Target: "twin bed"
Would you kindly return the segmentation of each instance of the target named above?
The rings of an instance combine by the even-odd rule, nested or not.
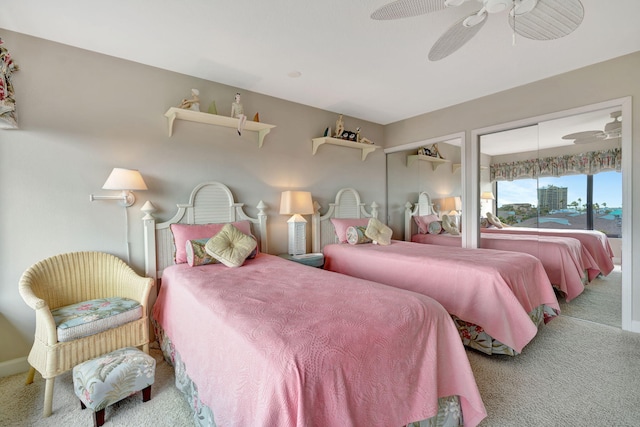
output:
[[[342,234],[347,219],[352,219],[355,226],[361,220],[377,214],[375,209],[367,213],[357,191],[349,188],[340,191],[323,216],[317,211],[312,218],[313,252],[322,250],[325,256],[325,268],[342,274],[374,281],[430,296],[440,302],[452,316],[465,345],[488,354],[517,355],[536,335],[538,326],[558,315],[560,310],[555,293],[540,261],[531,255],[514,252],[467,249],[418,244],[393,240],[389,245],[339,243],[345,240]]]
[[[177,384],[192,405],[196,422],[202,425],[302,426],[359,425],[399,426],[421,421],[430,426],[477,425],[486,415],[467,357],[451,318],[443,306],[425,295],[298,264],[267,253],[265,205],[260,202],[257,218],[244,214],[243,205],[235,202],[229,189],[221,183],[212,182],[199,185],[192,191],[188,204],[178,205],[178,212],[169,221],[157,224],[149,214],[144,219],[147,272],[162,280],[152,316],[157,336],[166,358],[175,366]],[[193,224],[190,238],[195,238],[204,223],[248,223],[261,251],[255,257],[246,259],[241,267],[231,268],[219,263],[196,266],[174,262],[174,250],[182,243],[171,232],[171,224]]]

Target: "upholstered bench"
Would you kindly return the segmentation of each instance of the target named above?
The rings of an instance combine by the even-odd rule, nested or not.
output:
[[[101,426],[104,422],[105,408],[139,391],[143,393],[143,403],[151,398],[151,387],[155,378],[155,359],[149,355],[133,347],[126,347],[87,361],[73,368],[73,380],[75,392],[81,402],[82,409],[89,408],[94,411],[94,426]]]

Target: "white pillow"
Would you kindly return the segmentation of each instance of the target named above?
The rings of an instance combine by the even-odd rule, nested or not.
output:
[[[486,214],[488,222],[496,227],[500,229],[503,228],[503,224],[501,222],[499,218],[490,212],[487,212]]]
[[[371,218],[366,229],[365,235],[374,241],[372,242],[383,245],[388,245],[391,243],[392,229],[387,226],[377,219],[375,218]]]
[[[442,220],[442,226],[446,232],[452,235],[459,235],[459,232],[457,227],[454,221],[447,215],[443,215]]]
[[[206,243],[205,249],[208,254],[228,267],[241,267],[246,259],[252,252],[256,248],[257,244],[256,240],[249,236],[243,233],[231,224],[226,224],[219,232]]]

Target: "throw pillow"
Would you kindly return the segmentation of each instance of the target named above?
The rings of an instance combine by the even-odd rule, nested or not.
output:
[[[371,218],[366,228],[365,235],[373,240],[373,242],[378,244],[385,245],[389,245],[391,242],[392,233],[392,229],[387,226],[377,219],[375,218]]]
[[[256,240],[239,230],[231,224],[226,224],[219,232],[206,243],[205,249],[208,254],[228,267],[240,267],[251,253],[257,246]]]

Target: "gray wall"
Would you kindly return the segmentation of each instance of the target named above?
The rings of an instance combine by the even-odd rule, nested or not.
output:
[[[89,194],[112,195],[118,193],[100,189],[114,166],[141,170],[149,190],[136,192],[136,204],[128,209],[131,264],[140,273],[144,272],[140,206],[148,199],[159,209],[155,216],[166,221],[175,213],[175,202],[185,203],[192,188],[200,182],[214,180],[229,185],[237,201],[246,202],[248,215],[255,216],[257,203],[262,200],[268,205],[270,252],[276,254],[287,250],[287,216],[278,215],[280,192],[289,189],[309,190],[325,209],[341,187],[355,187],[366,201],[376,200],[385,216],[385,157],[382,149],[376,150],[363,163],[360,150],[324,145],[312,156],[311,138],[322,136],[326,126],[334,128],[338,112],[328,112],[235,88],[7,31],[0,30],[0,34],[20,70],[13,74],[20,130],[0,130],[0,342],[13,344],[0,346],[0,363],[27,355],[33,339],[34,315],[18,294],[18,282],[23,270],[43,258],[68,251],[93,250],[110,252],[126,260],[125,210],[113,201],[89,201]],[[175,120],[173,136],[169,138],[165,111],[190,95],[191,88],[199,88],[202,111],[215,99],[219,114],[228,116],[235,92],[240,91],[246,114],[251,119],[257,111],[262,122],[276,125],[259,150],[256,133],[246,132],[240,138],[233,129]],[[345,126],[349,131],[361,126],[362,134],[381,146],[383,138],[383,126],[345,116]]]

